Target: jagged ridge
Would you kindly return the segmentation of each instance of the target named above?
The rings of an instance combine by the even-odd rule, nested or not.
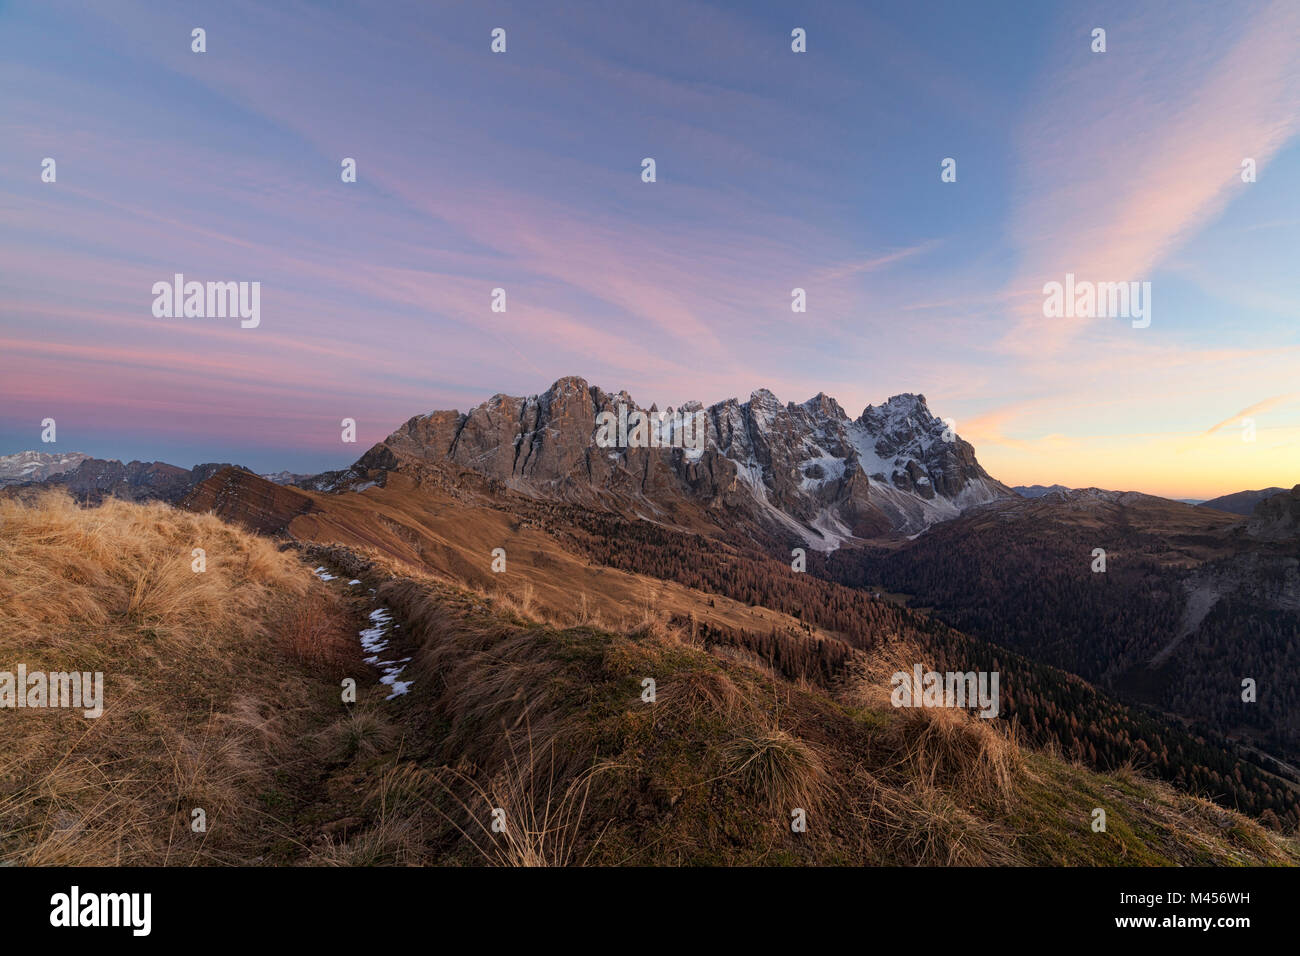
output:
[[[760,388],[744,402],[734,398],[707,407],[692,401],[666,413],[704,413],[705,437],[702,451],[685,448],[601,448],[594,441],[600,413],[618,414],[619,406],[647,413],[625,391],[609,394],[578,377],[566,377],[538,396],[514,397],[499,394],[468,412],[438,411],[412,418],[347,470],[315,477],[302,485],[317,490],[351,490],[378,479],[387,471],[446,465],[470,471],[524,494],[605,506],[642,507],[645,517],[671,519],[685,502],[713,511],[740,511],[771,530],[802,538],[814,547],[829,551],[851,537],[870,537],[889,532],[915,533],[972,505],[1014,495],[1010,489],[990,477],[978,463],[972,447],[929,411],[924,395],[901,394],[851,420],[838,403],[823,393],[801,404],[781,404],[772,392]]]

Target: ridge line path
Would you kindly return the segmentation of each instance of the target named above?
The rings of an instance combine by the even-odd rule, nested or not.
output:
[[[351,577],[339,566],[337,557],[308,548],[303,556],[311,559],[305,563],[314,566],[311,571],[318,579],[342,591],[353,604],[368,605],[369,609],[361,612],[367,625],[358,631],[357,636],[363,655],[363,661],[378,673],[378,682],[386,686],[390,692],[384,699],[389,701],[407,694],[415,682],[401,679],[406,666],[413,660],[411,656],[397,646],[405,636],[402,624],[395,619],[393,610],[376,598],[376,588],[368,586],[361,577]]]

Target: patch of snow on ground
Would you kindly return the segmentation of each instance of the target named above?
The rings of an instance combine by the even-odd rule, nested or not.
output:
[[[323,566],[314,569],[313,573],[317,575],[320,580],[327,582],[335,579],[334,575],[329,574],[325,567]]]
[[[388,633],[390,626],[395,629],[400,626],[392,623],[391,612],[382,608],[377,608],[370,613],[369,619],[375,626],[361,630],[359,635],[362,648],[368,656],[364,658],[365,663],[372,665],[381,670],[380,682],[391,688],[393,692],[385,699],[390,700],[396,697],[406,694],[413,682],[398,680],[406,664],[410,662],[411,658],[390,661],[381,659],[381,655],[389,649]]]

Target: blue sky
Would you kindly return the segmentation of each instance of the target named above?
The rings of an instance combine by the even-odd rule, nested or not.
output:
[[[695,398],[707,403],[767,386],[785,401],[831,393],[853,414],[900,391],[923,392],[1002,481],[1133,488],[1188,498],[1300,480],[1300,112],[1300,7],[1286,3],[1179,4],[543,3],[115,3],[97,8],[52,0],[0,4],[0,455],[38,446],[42,418],[57,418],[60,450],[173,461],[235,460],[263,470],[339,468],[414,413],[474,405],[495,393],[533,394],[568,373],[662,407]],[[155,319],[150,287],[178,271],[192,279],[261,281],[263,314],[256,330],[219,318]],[[1151,281],[1153,321],[1044,319],[1042,285],[1069,272],[1098,281]],[[341,418],[357,419],[358,445],[339,442]],[[791,288],[807,289],[808,313],[791,313]],[[358,183],[340,181],[341,158],[357,159]],[[808,53],[790,51],[792,28],[807,29]],[[492,288],[507,289],[507,313],[489,310]],[[1258,181],[1240,182],[1242,158],[1257,159]],[[957,159],[957,182],[940,182],[942,158]],[[507,30],[507,52],[489,51],[492,28]],[[192,28],[207,30],[207,53],[191,52]],[[41,182],[42,158],[57,159],[57,182]],[[1107,29],[1106,53],[1090,50],[1093,27]],[[656,158],[658,182],[640,181],[645,156]]]

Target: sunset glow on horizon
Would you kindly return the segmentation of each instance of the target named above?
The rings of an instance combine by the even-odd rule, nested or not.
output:
[[[414,414],[477,405],[497,393],[533,395],[568,374],[661,408],[773,391],[784,403],[828,393],[852,416],[901,392],[923,393],[936,416],[951,417],[987,472],[1006,484],[1091,486],[1197,499],[1300,481],[1300,5],[1290,1],[1222,4],[1101,4],[1078,14],[1049,5],[670,3],[625,6],[578,3],[544,13],[530,5],[310,3],[161,5],[122,0],[102,9],[53,0],[0,4],[0,455],[32,449],[173,462],[233,461],[263,471],[342,468]],[[153,287],[179,273],[198,282],[260,282],[260,320],[155,316]],[[1044,285],[1071,275],[1099,283],[1150,282],[1150,320],[1044,316]],[[357,445],[339,444],[339,421],[357,420]],[[58,419],[58,446],[40,444],[44,418]],[[791,55],[790,30],[806,28],[808,53]],[[508,53],[488,49],[494,27],[509,30]],[[190,51],[193,27],[206,29],[207,52]],[[791,313],[793,288],[806,289],[807,312]],[[340,180],[343,158],[356,159],[357,182]],[[1107,51],[1090,50],[1093,28],[1106,28]],[[508,290],[507,311],[491,311],[494,288]],[[57,181],[41,181],[44,158],[57,160]],[[654,157],[657,180],[642,182],[642,158]],[[943,159],[955,158],[956,181],[941,181]]]

